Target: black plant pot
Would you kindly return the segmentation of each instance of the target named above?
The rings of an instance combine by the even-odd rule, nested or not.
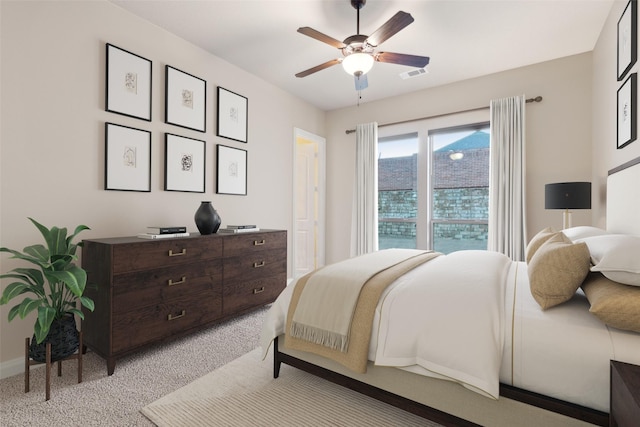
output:
[[[60,319],[54,320],[52,324],[48,335],[42,343],[37,344],[35,333],[31,341],[29,351],[29,357],[38,362],[46,363],[46,344],[51,342],[51,360],[52,362],[64,359],[77,351],[79,347],[79,334],[76,328],[75,316],[70,315]]]

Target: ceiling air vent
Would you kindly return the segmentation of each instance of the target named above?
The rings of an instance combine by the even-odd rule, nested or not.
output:
[[[429,72],[424,68],[418,68],[420,69],[415,69],[407,72],[401,73],[400,72],[400,77],[405,80],[411,78],[426,74]]]

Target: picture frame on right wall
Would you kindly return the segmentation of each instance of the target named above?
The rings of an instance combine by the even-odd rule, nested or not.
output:
[[[622,81],[636,62],[637,58],[637,2],[634,0],[629,0],[617,24],[617,80]]]
[[[617,149],[621,149],[632,142],[636,139],[637,127],[636,113],[637,97],[636,89],[637,85],[637,73],[632,73],[618,90],[617,95]]]

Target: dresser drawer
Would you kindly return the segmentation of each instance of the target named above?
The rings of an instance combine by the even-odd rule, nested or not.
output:
[[[130,349],[160,339],[168,337],[176,333],[214,321],[222,316],[222,305],[221,290],[182,296],[169,302],[151,305],[126,313],[114,316],[113,324],[112,348],[114,353]]]
[[[222,256],[222,239],[218,236],[213,236],[198,239],[180,238],[155,241],[146,241],[113,247],[113,275],[122,273],[175,265],[186,264],[207,259],[218,258]]]
[[[258,250],[270,250],[286,248],[287,238],[286,232],[282,231],[274,232],[261,232],[232,235],[226,235],[224,238],[224,257],[234,257]]]
[[[117,313],[135,310],[140,307],[168,302],[181,296],[208,291],[214,292],[222,286],[222,259],[213,259],[193,264],[188,264],[151,270],[121,274],[113,278],[113,311]]]
[[[259,306],[273,302],[286,286],[286,273],[282,273],[275,276],[251,281],[240,281],[234,284],[225,284],[223,292],[223,314],[226,315],[249,308]]]
[[[223,259],[223,272],[224,282],[227,283],[241,278],[244,281],[248,281],[271,276],[282,272],[286,272],[286,267],[287,257],[286,248],[267,251],[257,251],[249,252],[244,255]]]

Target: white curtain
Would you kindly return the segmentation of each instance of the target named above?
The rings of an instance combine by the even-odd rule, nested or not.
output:
[[[489,202],[488,249],[503,253],[515,261],[524,261],[524,251],[526,243],[525,212],[525,99],[523,95],[515,97],[491,100],[490,173]]]
[[[377,122],[356,125],[356,148],[355,181],[352,215],[351,252],[351,257],[376,251],[378,250],[378,174],[377,170],[378,136],[378,127]]]

